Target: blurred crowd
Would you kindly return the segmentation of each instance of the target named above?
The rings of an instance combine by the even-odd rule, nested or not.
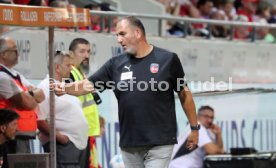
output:
[[[248,22],[255,22],[264,25],[276,23],[276,6],[268,2],[268,0],[155,0],[157,1],[165,6],[167,14],[174,16],[207,19],[231,21]],[[166,35],[173,36],[183,37],[188,35],[197,36],[208,38],[212,37],[217,38],[231,38],[237,40],[242,40],[247,41],[253,39],[270,43],[275,43],[275,31],[271,30],[268,28],[257,28],[254,32],[252,27],[237,26],[232,29],[230,26],[214,25],[209,25],[202,23],[186,24],[179,22],[169,21],[166,25]],[[80,27],[79,30],[91,30],[101,32],[110,32],[114,31],[114,26],[117,20],[117,17],[106,16],[101,18],[99,15],[92,15],[91,20],[91,26],[87,27]],[[77,7],[67,0],[0,0],[0,3],[25,5],[59,7],[63,8],[68,7],[72,8]],[[84,8],[97,11],[113,11],[117,9],[105,2],[91,1],[84,6]],[[8,31],[6,27],[0,27],[0,34],[3,32]]]
[[[46,6],[58,8],[74,8],[78,7],[75,4],[71,3],[67,0],[0,0],[0,3],[7,4],[27,5],[32,6]],[[101,19],[99,15],[91,15],[91,26],[87,27],[80,27],[79,30],[83,30],[104,31],[113,31],[115,26],[111,26],[116,22],[117,18],[118,17],[103,17],[103,19],[105,23],[103,28],[101,28],[100,23]],[[86,4],[85,6],[80,6],[91,10],[100,11],[113,11],[116,9],[108,3],[104,2],[100,2],[92,1],[91,2]],[[0,25],[0,34],[9,31],[9,27]],[[59,27],[63,29],[69,29],[64,27]]]
[[[271,23],[276,23],[276,6],[274,6],[267,1],[263,0],[156,0],[164,5],[168,14],[175,16],[196,18],[207,19],[222,20],[229,21],[252,22],[260,23],[264,25]],[[211,25],[203,24],[199,23],[190,25],[189,24],[188,31],[183,31],[184,24],[177,22],[170,22],[167,24],[168,28],[167,34],[172,35],[181,36],[188,35],[193,35],[206,37],[210,37],[225,38],[229,37],[231,32],[229,26]],[[246,40],[251,39],[253,35],[253,29],[250,27],[238,27],[233,28],[233,39]],[[255,38],[258,40],[263,40],[267,42],[275,42],[274,36],[273,36],[268,28],[258,28],[256,31]]]

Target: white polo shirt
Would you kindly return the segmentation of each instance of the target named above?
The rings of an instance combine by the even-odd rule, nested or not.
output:
[[[171,160],[169,167],[170,168],[202,168],[203,166],[203,160],[205,155],[205,151],[203,147],[204,145],[212,142],[212,141],[207,132],[207,130],[202,124],[201,127],[199,131],[199,135],[198,148],[191,152],[185,155],[179,157],[175,159]],[[178,144],[175,145],[173,151],[172,158],[174,157],[176,153],[182,145],[186,140],[191,131],[190,126],[191,125],[188,125],[185,130],[185,134],[182,136],[178,138]]]
[[[87,144],[88,134],[88,124],[86,119],[83,113],[81,103],[77,97],[66,94],[62,96],[55,96],[55,121],[57,131],[64,135],[68,136],[70,140],[77,148],[81,150],[86,148]],[[49,121],[49,84],[49,79],[48,74],[47,77],[37,86],[42,89],[45,95],[45,100],[39,104],[39,109],[41,109],[37,112],[38,120],[45,120]],[[43,145],[49,141],[49,137],[41,132],[40,139]]]
[[[4,72],[1,72],[0,70],[0,98],[9,99],[15,95],[22,92],[22,89],[16,85],[16,84],[11,76]],[[25,86],[33,86],[32,84],[25,79],[25,77],[18,72],[13,69],[10,69],[5,66],[2,64],[0,64],[2,66],[6,69],[12,74],[15,75],[13,76],[19,75],[22,83]]]

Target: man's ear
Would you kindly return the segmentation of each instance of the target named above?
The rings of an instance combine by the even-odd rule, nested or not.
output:
[[[137,28],[136,30],[135,28],[135,34],[136,38],[140,39],[142,35],[142,34],[141,30]]]
[[[55,71],[58,72],[60,71],[59,66],[58,64],[55,64]]]
[[[1,125],[0,128],[0,132],[3,133],[5,132],[6,128],[6,126],[5,125]]]
[[[69,53],[72,57],[73,55],[73,51],[70,50]]]

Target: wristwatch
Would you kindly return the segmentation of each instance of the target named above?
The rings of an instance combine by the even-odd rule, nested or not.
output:
[[[200,128],[200,124],[196,124],[198,125],[191,125],[190,127],[192,131],[198,131]]]
[[[28,92],[33,98],[34,96],[34,92],[31,90],[29,90]]]

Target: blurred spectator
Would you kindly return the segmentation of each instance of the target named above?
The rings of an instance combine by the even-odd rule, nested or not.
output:
[[[228,31],[227,27],[222,25],[217,25],[213,24],[209,26],[211,27],[210,28],[212,36],[222,38],[224,38],[228,36]],[[214,12],[211,14],[210,19],[219,20],[226,20],[226,15],[225,15],[218,10],[219,11]]]
[[[247,17],[248,22],[252,22],[254,21],[255,13],[256,15],[257,6],[259,1],[257,0],[242,0],[241,3],[242,3],[242,7],[238,9],[237,14],[239,15],[243,15]]]
[[[33,6],[47,6],[46,2],[44,1],[46,0],[30,0],[28,4],[28,5]]]
[[[273,35],[271,34],[270,33],[269,28],[263,27],[261,28],[257,28],[256,31],[256,39],[259,40],[264,41],[270,43],[274,43],[275,41],[275,39]],[[263,25],[268,25],[267,21],[263,18],[262,18],[257,22]]]
[[[222,0],[220,4],[219,5],[219,11],[225,16],[225,20],[233,20],[236,15],[236,9],[234,7],[233,0]]]
[[[104,2],[100,4],[100,7],[102,11],[115,11],[116,9],[108,3]]]
[[[156,1],[164,5],[165,9],[167,14],[175,15],[175,16],[179,15],[179,13],[180,5],[179,0],[158,0]]]
[[[49,1],[49,5],[50,7],[63,8],[67,8],[69,4],[69,2],[67,1],[55,0],[53,1]]]
[[[197,10],[197,6],[198,0],[188,0],[186,1],[180,5],[180,9],[179,14],[181,16],[188,16],[194,18],[200,18],[200,13],[198,9]]]
[[[274,5],[271,10],[271,16],[269,20],[267,21],[270,23],[276,23],[276,5]]]
[[[234,39],[245,40],[247,40],[250,36],[250,32],[248,28],[249,27],[241,26],[235,26],[234,29]],[[235,21],[244,22],[248,22],[248,17],[247,17],[243,15],[237,15],[235,19],[234,19]]]
[[[197,4],[197,8],[199,9],[200,14],[202,18],[209,19],[212,11],[212,9],[214,5],[212,0],[199,0]]]
[[[105,22],[105,27],[103,29],[106,31],[116,32],[115,31],[116,24],[118,20],[118,17],[116,16],[106,16],[104,20]],[[101,11],[116,11],[116,9],[108,3],[104,2],[100,4]]]
[[[257,7],[256,14],[258,18],[257,18],[258,20],[257,21],[263,18],[263,19],[268,20],[270,19],[271,15],[271,8],[270,4],[269,4],[266,2],[260,2]]]
[[[98,15],[92,14],[91,17],[91,30],[98,31],[100,30],[100,16]],[[99,5],[95,3],[93,5],[92,3],[87,5],[84,7],[90,10],[101,11],[101,9]],[[79,28],[82,30],[86,30],[90,28],[88,28]]]
[[[191,30],[190,27],[187,28],[187,32],[184,32],[185,26],[189,26],[187,25],[183,25],[185,24],[179,22],[175,22],[174,24],[168,26],[171,26],[167,31],[168,34],[174,36],[183,37],[185,35],[191,34]],[[186,33],[188,34],[185,34]]]
[[[234,5],[235,9],[238,9],[242,7],[242,0],[234,0]]]
[[[67,0],[47,0],[47,3],[50,4],[54,1],[63,1],[69,3],[69,1]]]
[[[11,0],[0,0],[0,3],[9,4],[13,4],[13,1]]]

